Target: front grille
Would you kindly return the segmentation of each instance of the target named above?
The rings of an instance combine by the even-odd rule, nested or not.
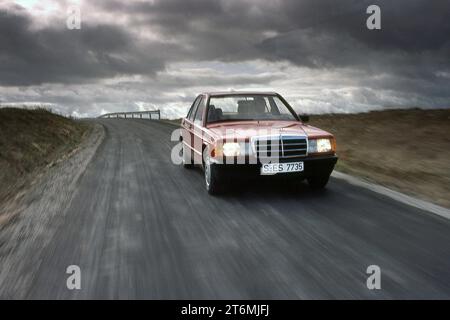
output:
[[[303,157],[307,155],[307,141],[306,137],[298,136],[276,136],[274,137],[260,137],[254,140],[254,149],[256,153],[258,159],[287,159],[294,158]]]

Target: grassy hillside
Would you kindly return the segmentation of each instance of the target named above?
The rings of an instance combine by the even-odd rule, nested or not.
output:
[[[343,114],[311,116],[310,124],[331,132],[336,136],[338,154],[340,158],[337,169],[357,176],[361,176],[378,183],[398,190],[436,203],[450,208],[450,109],[445,110],[397,110],[381,111],[357,114]]]
[[[68,153],[78,145],[87,131],[87,125],[52,113],[44,109],[29,110],[13,108],[0,108],[0,204],[7,199],[14,196],[39,170],[51,164],[63,155]]]

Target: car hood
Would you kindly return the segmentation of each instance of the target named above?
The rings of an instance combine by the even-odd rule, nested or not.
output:
[[[225,122],[207,125],[209,130],[214,135],[216,139],[225,138],[236,138],[243,139],[258,135],[278,135],[282,134],[291,135],[305,135],[309,137],[332,136],[330,133],[312,126],[303,124],[297,121],[241,121],[237,122]]]

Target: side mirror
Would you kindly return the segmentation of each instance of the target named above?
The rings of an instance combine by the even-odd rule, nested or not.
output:
[[[308,120],[310,120],[308,115],[304,115],[300,114],[298,115],[301,121],[305,123],[308,122],[310,121]]]

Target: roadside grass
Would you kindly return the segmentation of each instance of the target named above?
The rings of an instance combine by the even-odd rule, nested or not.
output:
[[[0,204],[15,196],[20,190],[26,186],[41,169],[51,165],[60,158],[68,154],[76,148],[90,129],[88,124],[61,116],[42,108],[32,109],[6,108],[0,108]]]
[[[340,171],[367,179],[376,183],[393,189],[450,208],[450,109],[436,110],[425,110],[411,109],[409,110],[398,110],[376,111],[366,113],[350,114],[312,115],[310,124],[330,132],[335,135],[337,142],[337,151],[339,159],[336,169]]]

